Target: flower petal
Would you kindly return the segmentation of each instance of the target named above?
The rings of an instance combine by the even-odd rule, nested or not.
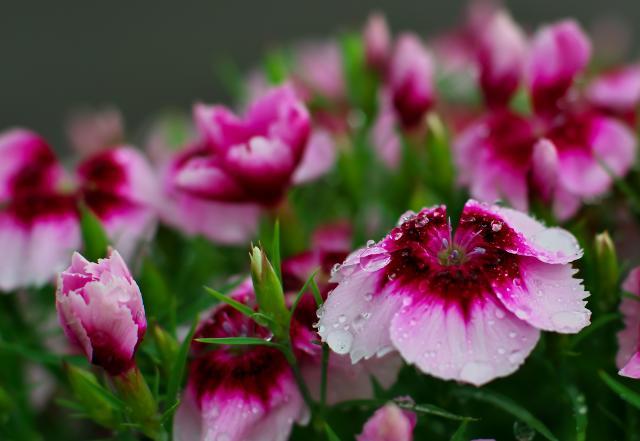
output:
[[[318,334],[328,343],[332,350],[340,354],[350,353],[352,362],[356,363],[363,358],[367,359],[375,355],[381,356],[392,350],[391,341],[389,334],[389,326],[393,317],[402,304],[402,298],[398,296],[391,296],[376,292],[378,282],[380,275],[358,269],[352,274],[346,278],[331,292],[319,313],[320,317],[318,330]]]
[[[496,378],[506,376],[516,371],[536,345],[539,337],[539,331],[516,317],[504,308],[492,294],[486,294],[472,302],[467,318],[459,308],[449,307],[443,302],[438,301],[417,303],[403,308],[394,318],[391,325],[391,338],[395,346],[406,361],[414,364],[424,372],[442,379],[460,381],[480,386]]]
[[[616,358],[616,364],[620,370],[620,374],[634,378],[640,378],[640,301],[636,298],[623,298],[620,305],[620,310],[623,316],[624,324],[624,329],[617,334],[619,349]],[[633,296],[640,297],[640,268],[635,268],[630,273],[623,284],[623,290]]]
[[[518,262],[520,269],[520,278],[502,281],[493,281],[492,286],[497,296],[505,306],[520,319],[539,329],[564,333],[574,333],[578,332],[590,323],[590,311],[585,307],[586,303],[584,299],[590,295],[584,288],[581,280],[573,277],[578,271],[567,264],[548,264],[531,257],[519,257]]]
[[[388,404],[377,410],[372,417],[368,419],[363,428],[363,432],[355,438],[358,441],[413,441],[413,430],[416,424],[417,417],[414,413],[402,410],[396,404]]]
[[[589,86],[587,90],[587,94],[589,101],[601,108],[619,112],[623,112],[635,109],[640,101],[640,64],[634,64],[609,72],[603,74],[594,80]]]
[[[293,174],[292,181],[297,184],[308,182],[315,180],[327,173],[334,165],[336,158],[336,145],[330,133],[326,130],[316,128],[313,132],[307,144],[304,154],[300,163]]]

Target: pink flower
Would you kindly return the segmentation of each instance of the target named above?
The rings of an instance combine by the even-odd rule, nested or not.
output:
[[[124,139],[124,122],[121,114],[116,108],[107,108],[98,110],[83,110],[72,115],[67,122],[67,135],[74,150],[84,156],[94,154],[106,148],[120,145]]]
[[[356,437],[356,441],[413,441],[413,430],[416,424],[416,415],[412,412],[402,410],[396,404],[388,404],[377,410],[371,418],[365,423],[362,433]]]
[[[640,378],[640,303],[637,299],[631,298],[623,298],[620,307],[624,320],[624,329],[618,333],[618,341],[619,349],[616,360],[620,375],[637,379]],[[640,296],[640,268],[635,268],[631,272],[623,284],[623,290],[633,296]]]
[[[391,101],[389,90],[383,89],[379,93],[377,114],[370,132],[370,141],[378,157],[385,166],[392,170],[397,170],[400,164],[402,149],[402,142],[401,137],[398,131],[397,120]]]
[[[419,124],[426,113],[433,105],[435,101],[435,95],[433,81],[434,72],[433,63],[430,53],[426,50],[419,38],[415,35],[407,33],[399,36],[394,48],[389,68],[389,84],[393,105],[399,119],[405,127],[414,127]]]
[[[196,441],[222,438],[231,441],[283,441],[287,439],[294,422],[302,423],[308,421],[308,411],[301,396],[288,363],[280,351],[267,346],[229,347],[213,347],[196,342],[192,344],[194,358],[190,363],[188,384],[183,401],[176,414],[174,425],[174,438],[178,441]],[[231,337],[246,336],[268,338],[270,334],[268,330],[257,325],[250,319],[228,306],[221,306],[216,308],[208,318],[200,324],[195,337]],[[247,281],[232,294],[233,298],[247,304],[255,303],[251,284]]]
[[[591,51],[591,43],[578,24],[572,20],[566,20],[543,28],[537,32],[532,41],[527,70],[527,81],[531,91],[533,106],[536,112],[540,114],[554,114],[564,104],[562,100],[566,98],[567,92],[573,84],[574,79],[587,65]]]
[[[527,45],[525,35],[506,11],[497,11],[488,17],[487,22],[483,23],[481,31],[477,34],[478,42],[477,53],[478,63],[480,67],[480,76],[479,81],[486,101],[489,106],[502,106],[508,103],[519,85],[526,61]]]
[[[567,21],[541,29],[533,39],[528,68],[528,83],[534,106],[534,115],[523,117],[497,105],[485,115],[465,128],[454,140],[454,153],[461,177],[461,184],[470,186],[472,197],[489,202],[503,198],[516,208],[526,210],[530,199],[535,196],[550,204],[557,218],[565,221],[577,212],[582,203],[604,195],[614,183],[611,174],[622,177],[630,170],[636,156],[636,142],[634,133],[620,117],[629,116],[617,98],[627,93],[635,94],[634,73],[624,74],[622,81],[608,81],[596,88],[600,101],[597,106],[582,99],[571,90],[574,80],[586,66],[589,54],[589,42],[576,23]],[[534,148],[543,140],[542,147]]]
[[[84,352],[90,362],[103,368],[112,376],[118,375],[126,372],[135,365],[134,357],[137,348],[144,335],[147,326],[141,293],[123,259],[117,251],[112,251],[109,256],[93,264],[77,253],[73,255],[70,267],[59,275],[56,293],[56,306],[60,322],[69,340]]]
[[[203,199],[224,202],[248,202],[270,205],[278,202],[290,184],[292,177],[304,154],[310,131],[309,113],[289,86],[283,86],[272,90],[253,104],[242,120],[222,106],[197,105],[193,111],[200,138],[194,146],[182,153],[176,158],[170,179],[176,189]]]
[[[439,206],[404,215],[400,224],[378,243],[352,252],[332,279],[339,284],[326,301],[319,324],[319,333],[335,352],[350,355],[353,362],[397,350],[405,361],[434,376],[479,385],[512,373],[522,364],[537,342],[540,329],[573,334],[589,324],[590,314],[583,299],[588,296],[570,263],[580,257],[582,252],[573,236],[563,229],[546,227],[523,213],[470,200],[462,212],[459,225],[454,235],[447,220],[445,206]],[[363,324],[360,319],[364,314],[368,319]]]
[[[391,50],[392,38],[384,15],[380,13],[374,13],[369,16],[363,32],[363,38],[365,49],[366,60],[368,65],[381,73],[385,72]]]
[[[64,268],[73,250],[80,246],[80,233],[77,220],[78,214],[74,195],[64,191],[65,175],[48,144],[35,133],[21,129],[13,129],[0,134],[0,155],[2,159],[0,166],[0,245],[4,251],[0,260],[0,291],[11,291],[22,287],[43,285],[54,277],[56,273]]]
[[[640,64],[634,64],[603,73],[592,82],[590,84],[587,90],[587,98],[594,106],[610,114],[616,115],[626,119],[630,124],[634,125],[636,120],[635,114],[640,100]]]
[[[311,42],[305,43],[296,48],[294,57],[296,61],[293,70],[293,80],[299,94],[307,101],[316,96],[320,96],[335,103],[340,103],[346,99],[346,86],[344,80],[342,56],[338,44],[333,40],[321,42]]]
[[[158,217],[159,201],[158,181],[155,173],[145,157],[136,149],[129,147],[120,147],[102,151],[89,157],[77,166],[81,197],[86,204],[100,219],[114,247],[120,251],[126,260],[132,257],[141,242],[150,240],[155,231]]]
[[[307,423],[308,410],[300,395],[287,362],[277,349],[253,345],[242,349],[223,347],[209,347],[193,342],[194,359],[191,363],[186,398],[176,414],[174,437],[181,441],[201,440],[224,436],[229,440],[286,440],[294,422]],[[324,296],[332,286],[326,282],[330,268],[345,257],[350,243],[350,226],[341,223],[322,228],[315,234],[313,250],[283,261],[283,278],[287,299],[291,304],[297,292],[315,269],[321,268],[319,278],[321,290]],[[383,387],[388,387],[394,382],[402,361],[392,354],[374,363],[365,362],[353,365],[347,357],[336,355],[330,356],[327,395],[327,401],[331,404],[346,400],[373,397],[373,390],[370,376],[374,376]],[[313,325],[317,320],[315,299],[308,292],[302,298],[293,317],[290,335],[302,375],[316,400],[320,398],[321,373],[321,348],[312,342],[319,339]],[[248,336],[269,338],[269,331],[227,306],[217,306],[207,320],[200,325],[195,337],[227,337]],[[251,283],[248,279],[231,294],[232,298],[255,307],[255,297]]]

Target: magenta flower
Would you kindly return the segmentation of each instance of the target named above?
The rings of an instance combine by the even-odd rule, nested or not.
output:
[[[504,107],[496,106],[485,115],[471,124],[458,135],[454,143],[454,152],[462,183],[469,186],[473,197],[489,202],[503,198],[516,208],[526,211],[530,199],[535,195],[551,205],[557,218],[563,220],[575,215],[583,202],[602,196],[610,189],[613,182],[611,175],[624,176],[633,164],[636,152],[636,141],[633,131],[620,117],[628,116],[631,102],[621,103],[618,97],[627,93],[635,94],[635,79],[633,71],[622,76],[622,81],[605,81],[606,87],[595,83],[597,92],[591,92],[591,101],[597,101],[597,105],[579,97],[572,88],[575,79],[583,70],[588,60],[590,49],[589,41],[575,22],[566,21],[541,29],[533,38],[527,66],[527,81],[534,108],[533,116],[521,116]],[[487,97],[488,102],[508,102],[510,97],[499,92],[494,98]],[[535,148],[542,139],[544,148]]]
[[[479,82],[488,106],[503,106],[507,104],[520,84],[526,60],[527,46],[525,35],[509,14],[505,11],[497,11],[487,17],[487,22],[483,24],[477,35],[476,48],[477,59],[480,70]]]
[[[563,229],[546,227],[523,213],[510,209],[487,205],[471,200],[466,204],[454,235],[447,219],[445,206],[438,206],[403,216],[400,224],[381,241],[352,253],[332,278],[339,284],[328,298],[321,313],[319,333],[334,351],[343,354],[349,353],[353,362],[397,350],[403,358],[425,372],[443,379],[452,379],[478,385],[512,373],[522,364],[537,342],[540,330],[574,333],[587,326],[591,317],[583,299],[588,296],[570,263],[580,257],[582,252],[573,236]]]
[[[279,350],[267,346],[231,347],[214,347],[194,342],[192,346],[194,358],[190,365],[189,377],[186,394],[174,420],[174,438],[178,441],[196,441],[222,438],[231,441],[278,441],[287,439],[294,421],[305,422],[308,418],[308,412],[298,389],[287,361]],[[228,306],[219,306],[211,313],[210,317],[200,324],[195,337],[231,337],[248,336],[268,339],[270,335],[268,330],[255,324],[252,320]],[[246,281],[232,295],[233,299],[252,305],[255,301],[250,281]]]
[[[100,219],[114,247],[120,251],[126,260],[133,256],[140,243],[151,238],[155,231],[158,216],[159,198],[158,182],[155,173],[145,157],[138,150],[124,146],[105,150],[89,157],[78,166],[78,175],[81,197],[86,204]]]
[[[262,346],[235,347],[213,347],[194,342],[192,346],[194,358],[191,364],[185,400],[177,412],[174,430],[174,438],[181,441],[213,439],[217,436],[230,440],[255,440],[266,441],[287,439],[294,422],[305,424],[309,413],[296,385],[290,368],[282,353],[276,349]],[[313,251],[283,261],[283,278],[289,304],[311,273],[317,268],[321,268],[320,287],[324,296],[331,286],[324,282],[331,267],[345,256],[350,240],[350,231],[347,225],[340,224],[319,230],[315,237]],[[390,355],[374,363],[365,362],[353,365],[347,357],[335,355],[330,358],[327,393],[327,401],[331,404],[346,400],[373,397],[373,390],[370,376],[374,375],[381,386],[388,387],[394,382],[402,361],[397,357]],[[315,299],[309,294],[305,294],[299,303],[293,318],[290,334],[302,375],[315,399],[320,399],[321,371],[321,348],[312,342],[319,339],[313,325],[317,320]],[[227,306],[218,306],[197,330],[196,337],[228,337],[249,336],[269,339],[271,335],[267,329],[257,325],[250,319]],[[234,299],[255,307],[255,297],[251,283],[248,279],[231,294]]]
[[[640,64],[632,64],[634,65],[625,66],[602,74],[589,84],[587,91],[587,97],[590,103],[603,112],[622,118],[632,125],[636,124],[636,111],[637,107],[640,102]]]
[[[103,368],[112,376],[123,374],[135,366],[134,356],[137,348],[144,335],[147,326],[141,293],[123,259],[117,251],[112,251],[109,256],[93,264],[77,253],[73,255],[70,267],[59,275],[56,293],[56,306],[60,322],[68,339],[84,353],[90,362]]]
[[[619,349],[616,360],[620,375],[637,379],[640,378],[640,303],[637,299],[631,298],[623,298],[620,307],[624,321],[624,329],[618,333],[618,341]],[[633,296],[640,296],[640,268],[635,268],[629,275],[623,284],[623,290]]]
[[[392,53],[388,75],[388,82],[391,93],[393,105],[399,119],[405,127],[411,128],[419,124],[426,113],[433,105],[435,101],[435,94],[433,82],[434,70],[432,58],[430,54],[425,48],[419,38],[415,35],[407,33],[399,36]]]
[[[170,179],[175,188],[188,194],[204,199],[223,202],[248,202],[270,205],[278,202],[290,184],[292,176],[300,162],[305,150],[310,131],[310,124],[308,112],[290,87],[284,86],[272,90],[252,105],[242,120],[222,106],[197,105],[193,111],[200,138],[194,146],[183,152],[176,158]]]
[[[35,133],[20,129],[13,129],[0,134],[0,154],[2,161],[0,168],[0,245],[3,250],[0,266],[0,291],[11,291],[21,287],[45,284],[64,268],[72,252],[81,245],[75,198],[71,193],[64,191],[65,183],[64,173],[47,143]]]
[[[372,69],[384,74],[387,67],[392,45],[392,37],[385,18],[383,14],[379,13],[374,13],[369,16],[363,32],[363,38],[365,50],[365,55],[367,63]]]
[[[413,430],[416,424],[417,419],[415,413],[403,410],[394,404],[388,404],[377,410],[371,418],[365,423],[362,433],[356,437],[356,441],[413,441]]]

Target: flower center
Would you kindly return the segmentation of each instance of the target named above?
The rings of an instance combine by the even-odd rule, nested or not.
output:
[[[460,247],[455,244],[451,244],[441,250],[438,254],[438,259],[440,264],[444,266],[451,266],[464,264],[468,259],[467,254],[464,249]]]

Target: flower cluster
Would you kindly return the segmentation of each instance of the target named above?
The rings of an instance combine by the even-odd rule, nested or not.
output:
[[[546,439],[623,439],[627,428],[636,428],[640,394],[640,274],[637,243],[640,239],[640,179],[634,165],[636,161],[640,64],[599,66],[594,43],[575,19],[546,24],[529,34],[503,9],[486,2],[473,4],[463,25],[427,40],[412,32],[392,33],[382,13],[371,14],[361,32],[275,51],[245,78],[238,78],[238,107],[195,103],[191,113],[156,117],[132,148],[123,116],[114,108],[76,113],[66,127],[73,156],[57,156],[44,138],[27,129],[13,128],[0,133],[0,292],[0,357],[0,439],[35,439],[45,426],[53,438],[81,439],[138,434],[154,440],[201,441],[259,441],[320,440],[397,441],[486,438],[531,440],[537,432]],[[60,389],[65,393],[57,403],[102,427],[52,422],[49,400]],[[60,333],[48,328],[57,312]]]

